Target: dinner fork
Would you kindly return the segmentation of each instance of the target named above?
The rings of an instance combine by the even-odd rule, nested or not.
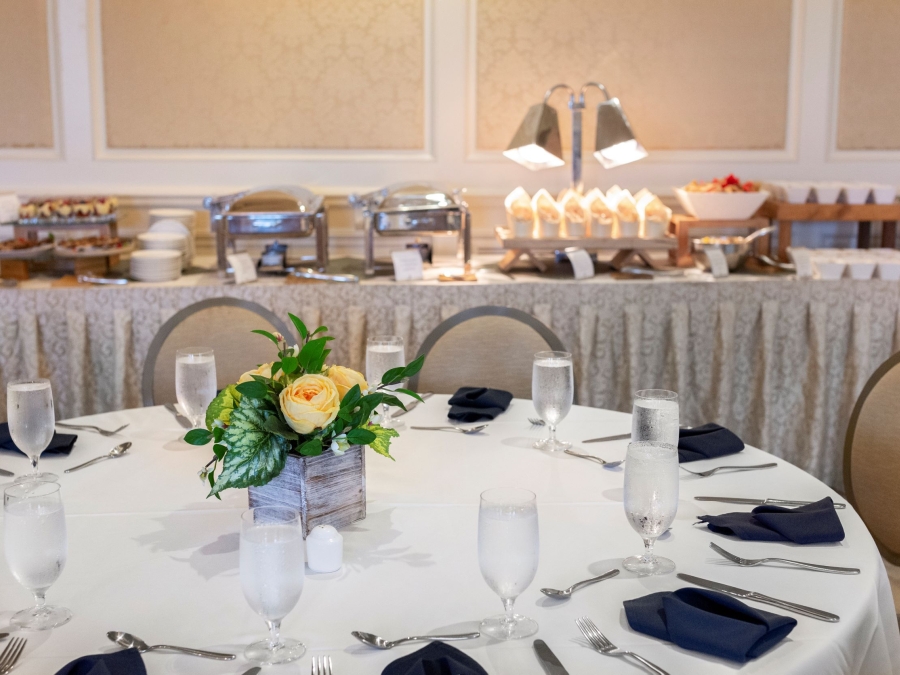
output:
[[[0,655],[0,675],[7,675],[16,665],[28,641],[23,638],[13,638]]]
[[[596,650],[605,655],[620,657],[630,657],[638,661],[657,675],[669,675],[668,673],[644,658],[630,651],[619,649],[606,638],[599,630],[592,620],[586,617],[582,617],[576,620],[576,624],[584,636]]]
[[[333,675],[332,662],[331,657],[326,655],[318,657],[314,656],[312,658],[311,675]]]
[[[529,417],[528,420],[532,427],[541,427],[545,425],[545,421],[539,418]]]
[[[114,430],[107,430],[91,425],[80,425],[60,422],[56,422],[56,426],[68,429],[83,430],[89,430],[94,431],[104,436],[112,436],[129,426],[129,424],[125,424]]]
[[[710,545],[712,549],[727,559],[741,566],[757,566],[767,562],[779,562],[813,570],[839,574],[860,574],[859,568],[850,568],[822,565],[786,559],[778,558],[745,559],[730,553],[711,541]]]
[[[725,466],[721,466],[701,472],[693,471],[679,464],[679,467],[689,473],[699,477],[707,477],[723,470],[728,470],[736,472],[762,469],[776,467],[778,464],[773,462],[759,465]]]

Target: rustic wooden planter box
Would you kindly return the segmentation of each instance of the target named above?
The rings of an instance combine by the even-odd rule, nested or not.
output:
[[[338,456],[327,450],[321,455],[314,457],[304,457],[293,454],[288,455],[285,467],[279,475],[265,486],[249,487],[249,506],[253,508],[261,506],[287,506],[300,512],[304,539],[311,529],[318,525],[326,524],[340,528],[366,517],[365,448],[361,446],[352,446],[342,455]]]

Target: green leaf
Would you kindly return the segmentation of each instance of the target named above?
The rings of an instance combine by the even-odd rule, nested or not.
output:
[[[236,390],[243,396],[253,399],[264,399],[268,393],[268,389],[266,385],[260,382],[255,381],[246,382],[236,385]]]
[[[264,336],[271,340],[276,346],[279,345],[279,342],[275,335],[268,331],[258,329],[250,331],[253,333],[259,334]]]
[[[300,336],[301,340],[306,340],[309,331],[301,319],[294,315],[289,313],[288,315],[293,324],[298,332]]]
[[[375,452],[389,458],[394,459],[390,454],[389,450],[390,446],[390,438],[399,437],[399,433],[394,429],[388,429],[376,424],[372,424],[367,427],[377,438],[368,444]]]
[[[407,409],[400,399],[392,395],[385,394],[382,402],[390,406],[398,407],[404,410],[408,410]]]
[[[215,480],[212,472],[210,472],[207,476],[207,478],[209,482],[211,488],[213,488],[215,484]],[[221,501],[221,498],[219,494],[215,494],[215,497]]]
[[[417,393],[411,390],[403,388],[399,388],[394,391],[405,394],[412,397],[421,402],[424,402],[423,398]]]
[[[224,428],[216,426],[212,429],[213,437],[215,443],[220,443],[224,435]]]
[[[341,409],[349,409],[356,405],[356,403],[361,399],[361,392],[360,387],[357,383],[347,391],[341,401]]]
[[[403,370],[403,375],[401,379],[410,378],[419,372],[424,365],[425,355],[423,354],[407,365]]]
[[[211,490],[210,496],[220,493],[223,489],[235,487],[240,488],[265,485],[282,471],[290,446],[287,440],[264,429],[267,419],[276,414],[265,409],[260,401],[246,396],[231,414],[231,423],[225,433],[224,440],[228,447],[228,451],[223,462],[223,469]]]
[[[306,343],[302,348],[298,357],[300,367],[306,372],[311,372],[318,373],[321,369],[321,363],[325,363],[322,355],[327,341],[323,338],[317,338]],[[318,370],[312,367],[318,363],[320,364]]]
[[[229,385],[220,392],[207,408],[205,420],[206,427],[213,430],[213,422],[217,420],[226,425],[229,424],[231,411],[236,407],[241,398],[240,393],[236,390],[235,385]]]
[[[184,439],[188,444],[200,446],[207,444],[213,437],[213,433],[207,430],[201,429],[192,429],[185,434]]]
[[[317,456],[322,454],[323,448],[322,440],[319,438],[314,438],[307,441],[299,447],[298,452],[304,456]]]
[[[227,447],[222,444],[216,443],[213,447],[214,454],[218,460],[222,460],[227,452]]]
[[[282,369],[286,375],[289,375],[296,371],[299,365],[299,361],[297,357],[287,356],[282,359],[281,365]]]
[[[382,385],[390,385],[401,381],[403,378],[404,366],[390,369],[384,373],[382,380]]]
[[[272,365],[271,370],[272,378],[274,379],[275,377],[277,372],[282,369],[282,365],[281,361],[275,361]]]
[[[327,332],[328,328],[324,326],[319,326],[319,327],[314,330],[316,331],[313,331],[312,336],[313,336],[321,332]]]
[[[299,439],[299,435],[276,415],[272,415],[266,419],[264,428],[268,431],[288,440],[293,440],[295,441]]]
[[[358,428],[350,431],[347,435],[347,439],[351,444],[358,445],[367,445],[375,441],[377,437],[375,433],[366,429]]]

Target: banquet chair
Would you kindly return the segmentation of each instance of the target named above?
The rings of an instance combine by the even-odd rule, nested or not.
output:
[[[424,340],[418,354],[427,356],[420,374],[410,379],[410,387],[417,391],[452,394],[462,386],[488,387],[510,391],[515,397],[530,399],[532,395],[531,385],[533,356],[538,351],[565,351],[564,345],[551,329],[526,312],[513,308],[494,306],[481,306],[462,311],[442,322]]]
[[[847,497],[856,509],[872,535],[883,557],[893,565],[900,565],[900,502],[900,417],[897,413],[900,399],[900,353],[896,353],[879,367],[865,385],[856,403],[849,422],[844,449],[844,480]]]
[[[243,373],[274,359],[275,347],[266,337],[250,332],[256,328],[281,333],[292,343],[297,339],[295,333],[271,311],[252,301],[224,297],[204,300],[183,308],[164,323],[152,340],[144,365],[142,379],[142,399],[144,407],[176,402],[175,385],[175,354],[178,349],[196,346],[210,347],[215,351],[217,390],[237,381]]]

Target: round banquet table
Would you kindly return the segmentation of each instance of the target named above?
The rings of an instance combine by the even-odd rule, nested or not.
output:
[[[331,654],[336,675],[378,675],[388,663],[423,646],[412,644],[381,652],[358,643],[349,633],[357,629],[390,638],[422,633],[475,631],[481,618],[501,612],[501,602],[480,576],[476,543],[479,494],[487,488],[508,485],[528,488],[538,495],[541,547],[537,576],[515,606],[541,625],[534,638],[502,643],[483,638],[456,644],[493,675],[538,675],[543,672],[531,648],[535,637],[545,640],[571,674],[642,672],[631,662],[599,655],[581,638],[573,620],[588,615],[616,645],[638,652],[674,675],[710,673],[900,674],[900,639],[888,579],[872,538],[851,507],[839,512],[847,537],[839,544],[804,546],[732,540],[694,525],[697,516],[746,508],[692,499],[701,494],[812,500],[842,497],[798,468],[753,448],[723,460],[692,462],[691,469],[777,461],[778,468],[698,479],[682,473],[678,516],[669,534],[658,542],[657,551],[677,562],[677,570],[840,614],[841,622],[832,624],[800,616],[793,632],[770,652],[744,666],[688,651],[630,630],[625,619],[622,601],[686,585],[673,575],[640,579],[627,573],[576,592],[568,601],[555,601],[539,593],[541,586],[560,588],[619,566],[623,557],[640,552],[642,544],[623,514],[623,473],[567,455],[545,454],[530,446],[545,430],[530,428],[526,418],[534,413],[531,401],[517,400],[479,436],[405,429],[391,447],[395,462],[367,451],[368,518],[343,529],[345,566],[331,575],[307,573],[302,599],[283,623],[283,633],[305,641],[309,651],[300,661],[263,672],[310,673],[310,655]],[[238,660],[226,663],[157,652],[143,655],[149,673],[241,674],[251,666],[242,657],[243,646],[265,634],[264,622],[246,605],[239,583],[238,562],[240,512],[247,508],[246,490],[229,490],[221,502],[209,498],[196,473],[210,456],[210,447],[194,448],[180,440],[184,431],[163,406],[109,413],[79,419],[106,428],[130,424],[117,438],[82,431],[70,456],[45,456],[41,467],[59,474],[68,525],[68,562],[47,600],[73,610],[73,621],[53,631],[29,634],[27,650],[15,673],[49,675],[77,656],[118,649],[104,637],[109,630],[129,631],[152,644],[166,643],[238,653]],[[627,441],[580,446],[580,439],[628,432],[630,415],[576,406],[560,426],[560,435],[586,451],[611,460],[624,458]],[[736,568],[708,548],[714,540],[742,557],[782,556],[862,569],[856,577],[773,567]],[[0,564],[1,626],[13,612],[28,605],[31,597]],[[406,425],[446,424],[447,397],[436,395],[403,417]],[[63,470],[104,452],[123,439],[135,443],[126,456],[66,475]],[[3,453],[0,467],[27,472],[27,459]]]

